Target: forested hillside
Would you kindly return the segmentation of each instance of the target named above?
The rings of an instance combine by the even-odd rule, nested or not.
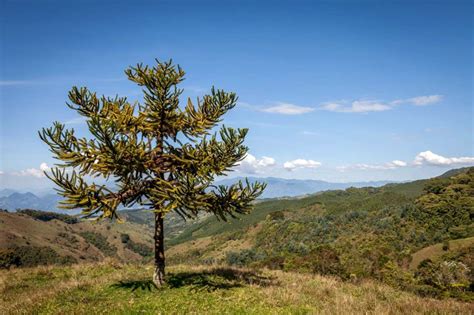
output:
[[[233,265],[263,267],[335,275],[343,279],[373,278],[387,282],[395,286],[429,295],[449,294],[467,296],[473,279],[473,246],[474,226],[474,167],[431,180],[389,185],[379,188],[350,188],[343,191],[329,191],[298,200],[271,201],[259,204],[253,214],[225,225],[219,224],[212,217],[186,230],[177,238],[170,244],[182,243],[170,249],[176,261],[226,262]],[[433,261],[425,260],[410,270],[413,254],[425,247],[442,242],[443,254],[433,256]],[[453,246],[450,250],[450,241],[465,239],[462,246]]]

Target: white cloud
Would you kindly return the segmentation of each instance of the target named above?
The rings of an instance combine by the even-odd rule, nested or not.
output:
[[[474,157],[444,157],[440,155],[434,153],[430,151],[424,151],[417,154],[413,162],[409,163],[399,160],[395,160],[382,164],[357,164],[341,166],[337,167],[338,171],[344,172],[348,170],[389,170],[412,166],[419,166],[428,165],[441,166],[464,165],[474,165]]]
[[[20,170],[22,171],[12,173],[12,175],[19,176],[31,176],[39,178],[44,177],[45,177],[44,172],[50,169],[50,168],[45,162],[41,163],[39,169],[33,168],[29,168],[25,170]]]
[[[391,164],[397,167],[403,167],[407,166],[407,163],[403,161],[397,160],[395,160],[391,162]]]
[[[430,151],[425,151],[419,153],[415,158],[413,165],[426,165],[446,166],[460,164],[465,165],[469,165],[474,164],[474,157],[444,157],[440,155],[434,153]]]
[[[288,161],[284,163],[283,167],[289,171],[302,168],[317,168],[321,166],[321,163],[317,161],[311,160],[299,159],[295,159],[297,160]]]
[[[419,106],[423,106],[436,103],[442,101],[443,97],[442,95],[430,95],[426,96],[420,96],[411,98],[404,100],[397,100],[391,103],[400,104],[407,103],[412,105]]]
[[[327,102],[329,103],[325,103],[319,108],[322,110],[337,112],[343,112],[345,108],[341,103],[331,102]]]
[[[0,175],[3,175],[5,173],[2,171],[0,171]]]
[[[383,164],[365,164],[363,163],[351,165],[337,167],[338,170],[343,172],[349,170],[353,169],[360,170],[389,170],[408,166],[408,163],[405,162],[400,160],[393,160],[392,162],[388,162]]]
[[[274,113],[286,115],[298,115],[308,113],[314,111],[315,109],[311,107],[308,107],[300,106],[288,103],[282,103],[280,102],[275,105],[260,110],[269,113]]]
[[[47,165],[48,164],[44,162],[40,164],[40,170],[43,171],[47,171],[51,168]]]
[[[322,110],[345,113],[358,113],[377,112],[391,110],[392,107],[379,101],[373,100],[356,100],[349,104],[345,101],[337,102],[332,102],[323,104],[320,108]]]
[[[272,166],[276,165],[275,159],[268,157],[264,156],[260,159],[258,159],[254,156],[250,154],[247,154],[245,158],[237,164],[236,168],[235,169],[243,173],[252,174],[260,173],[265,169],[269,167],[274,167]]]
[[[443,97],[442,95],[429,95],[427,96],[419,96],[407,99],[399,99],[389,102],[385,102],[377,100],[356,100],[351,102],[343,101],[339,101],[323,103],[319,108],[321,110],[344,113],[358,113],[377,112],[386,111],[394,109],[397,105],[408,104],[416,106],[423,106],[436,103],[442,101]]]
[[[373,112],[386,111],[391,109],[391,107],[387,105],[377,101],[354,101],[352,104],[350,113],[351,112],[359,113],[368,112]]]
[[[33,168],[28,168],[28,169],[13,173],[13,175],[20,176],[32,176],[40,178],[44,176],[43,172],[41,170]]]

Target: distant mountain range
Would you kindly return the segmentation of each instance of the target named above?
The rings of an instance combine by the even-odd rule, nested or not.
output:
[[[330,190],[345,189],[351,187],[379,187],[392,182],[388,181],[355,182],[345,183],[334,183],[318,180],[307,180],[287,179],[270,177],[266,178],[247,177],[250,182],[259,181],[267,183],[267,187],[261,197],[264,198],[293,197],[316,193],[321,191]],[[0,209],[5,209],[11,211],[28,208],[31,209],[66,212],[57,208],[58,203],[62,198],[56,194],[52,193],[40,196],[34,194],[30,192],[23,193],[10,189],[4,189],[0,191]],[[236,177],[217,181],[216,184],[228,185],[236,183],[239,179],[245,181],[245,177]]]
[[[347,189],[345,188],[354,187],[358,188],[363,187],[379,187],[391,183],[395,183],[392,181],[381,181],[359,182],[335,183],[318,180],[309,180],[287,179],[271,177],[264,178],[248,177],[246,178],[251,182],[258,181],[267,183],[267,187],[261,197],[262,198],[292,197],[316,193],[321,191],[330,190]],[[216,183],[218,184],[228,185],[235,183],[239,180],[245,181],[245,177],[238,177],[221,180]]]
[[[48,194],[40,197],[30,192],[23,193],[14,191],[10,189],[4,189],[0,191],[0,209],[6,209],[10,211],[13,211],[17,209],[31,209],[53,211],[58,211],[57,205],[61,198],[59,195],[53,194]]]
[[[318,180],[309,180],[287,179],[271,177],[264,178],[250,177],[246,177],[250,182],[259,181],[267,183],[267,186],[261,198],[268,198],[291,197],[302,196],[328,190],[333,190],[346,189],[350,187],[360,188],[363,187],[378,187],[397,182],[393,181],[377,181],[359,182],[337,183],[329,182]],[[58,209],[57,204],[62,198],[53,192],[39,196],[30,192],[21,192],[11,189],[0,189],[0,209],[5,209],[11,211],[28,208],[31,209],[63,212],[68,213],[72,212]],[[441,178],[447,178],[466,171],[470,168],[468,166],[463,168],[453,169],[439,176]],[[224,185],[234,184],[239,180],[245,180],[245,177],[237,177],[233,178],[227,178],[216,182],[217,185],[221,184]]]

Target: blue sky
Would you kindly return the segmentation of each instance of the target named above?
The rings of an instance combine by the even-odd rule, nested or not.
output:
[[[140,98],[140,90],[123,76],[123,69],[138,62],[151,64],[157,58],[164,60],[171,58],[187,71],[187,79],[182,85],[187,96],[194,98],[208,91],[211,85],[238,93],[240,104],[223,120],[227,125],[251,128],[246,142],[251,153],[234,174],[296,178],[322,179],[332,181],[405,180],[435,176],[451,168],[474,164],[472,76],[472,3],[468,1],[221,1],[44,1],[1,1],[1,90],[0,186],[48,185],[39,171],[54,164],[48,149],[37,137],[37,130],[59,120],[80,131],[85,127],[65,104],[68,91],[72,85],[87,86],[101,94],[128,96],[131,100]]]

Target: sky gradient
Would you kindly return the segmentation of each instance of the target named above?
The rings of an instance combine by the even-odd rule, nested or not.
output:
[[[68,90],[73,86],[86,86],[100,94],[127,96],[132,100],[140,100],[140,88],[125,79],[123,69],[139,62],[152,64],[155,58],[166,60],[171,58],[187,72],[187,78],[182,84],[186,95],[194,99],[207,92],[213,86],[238,93],[239,105],[223,119],[226,125],[251,128],[246,142],[251,153],[233,174],[329,180],[334,181],[407,180],[436,176],[449,169],[474,164],[472,69],[472,1],[258,1],[128,1],[1,1],[0,132],[0,188],[16,186],[23,187],[49,185],[40,171],[55,164],[46,146],[38,138],[37,131],[57,120],[85,133],[85,124],[65,104]]]

